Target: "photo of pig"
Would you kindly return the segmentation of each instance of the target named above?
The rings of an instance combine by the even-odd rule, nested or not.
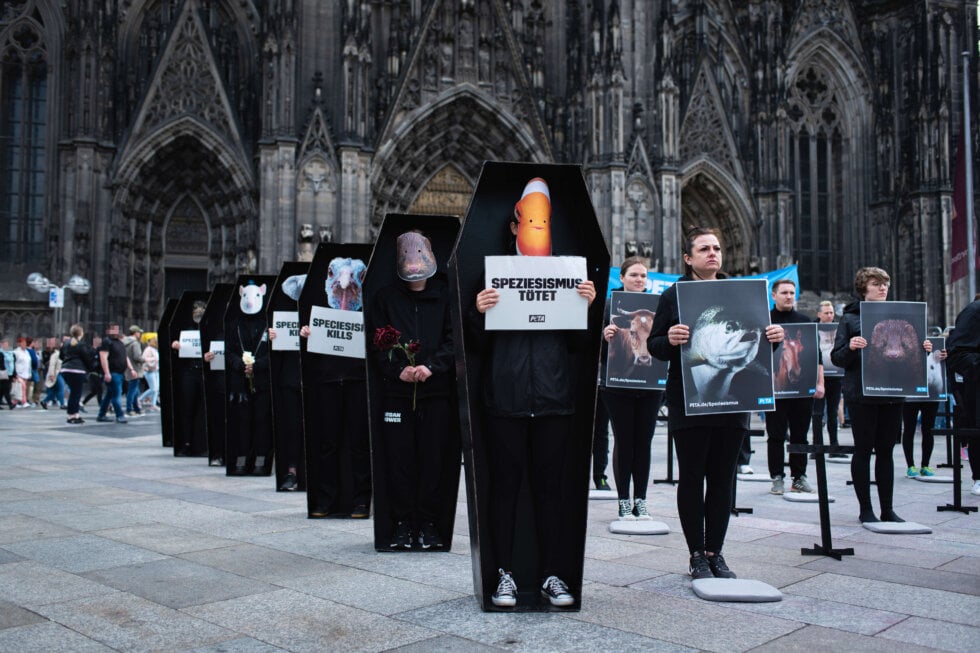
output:
[[[678,305],[681,323],[690,326],[690,340],[680,349],[687,415],[772,410],[774,406],[772,347],[765,343],[764,332],[769,323],[769,303],[765,281],[756,279],[731,279],[717,281],[681,282],[677,284]]]
[[[927,398],[929,394],[926,375],[926,353],[923,348],[926,326],[926,304],[917,302],[861,302],[861,332],[868,344],[861,350],[864,396],[897,396],[911,398]]]
[[[927,371],[927,383],[929,391],[929,399],[937,401],[945,401],[947,397],[947,387],[946,366],[945,361],[940,358],[940,352],[945,349],[945,343],[946,339],[942,337],[931,337],[927,339],[933,344],[933,349],[932,353],[928,354],[926,367]]]
[[[647,349],[647,339],[650,334],[660,295],[618,291],[612,293],[609,303],[610,315],[609,322],[621,327],[614,339],[607,344],[606,387],[624,387],[638,389],[663,390],[666,386],[667,362],[654,359]]]

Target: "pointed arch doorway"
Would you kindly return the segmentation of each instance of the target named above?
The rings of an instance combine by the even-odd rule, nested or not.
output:
[[[210,231],[205,212],[190,194],[185,194],[175,202],[173,209],[166,222],[164,234],[164,297],[179,298],[184,290],[209,290],[208,261],[210,249]]]

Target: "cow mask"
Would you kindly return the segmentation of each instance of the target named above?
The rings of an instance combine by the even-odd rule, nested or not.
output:
[[[530,180],[525,186],[521,198],[515,205],[514,213],[517,221],[516,236],[517,252],[522,255],[531,256],[549,256],[551,252],[551,231],[550,227],[551,211],[550,193],[548,185],[542,178],[537,177]]]
[[[407,282],[420,281],[430,278],[436,273],[437,267],[429,239],[415,230],[401,234],[396,240],[396,252],[397,274],[400,279]]]
[[[261,311],[263,304],[263,298],[266,293],[266,284],[256,285],[254,281],[250,281],[247,285],[240,286],[239,290],[240,298],[240,307],[242,312],[247,315],[255,315]]]

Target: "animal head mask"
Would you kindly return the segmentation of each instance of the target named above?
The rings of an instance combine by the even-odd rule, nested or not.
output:
[[[254,281],[249,281],[246,285],[240,286],[239,290],[240,298],[240,307],[242,312],[247,315],[253,315],[260,312],[263,305],[263,298],[266,293],[266,284],[256,285]]]
[[[396,240],[396,264],[398,277],[404,281],[408,282],[425,280],[433,276],[437,269],[436,259],[432,251],[429,239],[420,233],[413,231],[401,234]]]
[[[520,200],[516,203],[514,211],[517,222],[517,250],[519,254],[529,256],[549,256],[551,252],[551,211],[550,192],[547,183],[541,178],[535,177],[526,184]]]

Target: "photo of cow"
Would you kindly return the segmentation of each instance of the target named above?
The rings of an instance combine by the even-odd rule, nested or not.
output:
[[[817,323],[787,323],[782,325],[785,333],[784,339],[773,352],[774,368],[773,386],[776,398],[808,398],[814,396],[818,376],[817,335]]]
[[[868,345],[861,350],[862,362],[862,383],[864,396],[887,396],[926,399],[929,395],[926,367],[927,353],[923,350],[926,328],[926,304],[922,302],[860,302],[861,332]]]
[[[667,362],[654,359],[646,347],[660,296],[646,293],[617,291],[612,293],[608,306],[610,312],[609,322],[620,327],[614,339],[607,344],[606,386],[654,390],[662,390],[666,387]]]
[[[940,352],[945,349],[945,343],[946,339],[942,337],[931,337],[927,339],[932,343],[933,349],[927,356],[927,383],[929,391],[929,400],[940,401],[945,401],[947,398],[947,385],[946,364],[945,360],[940,360]]]
[[[765,339],[765,329],[770,323],[767,284],[764,279],[724,279],[726,280],[677,282],[679,321],[690,327],[690,338],[687,344],[681,346],[681,361],[686,415],[774,410],[773,365],[772,348]]]
[[[838,367],[832,363],[830,355],[835,341],[838,323],[817,323],[817,332],[824,370],[824,377],[844,377],[844,372],[843,368]]]

